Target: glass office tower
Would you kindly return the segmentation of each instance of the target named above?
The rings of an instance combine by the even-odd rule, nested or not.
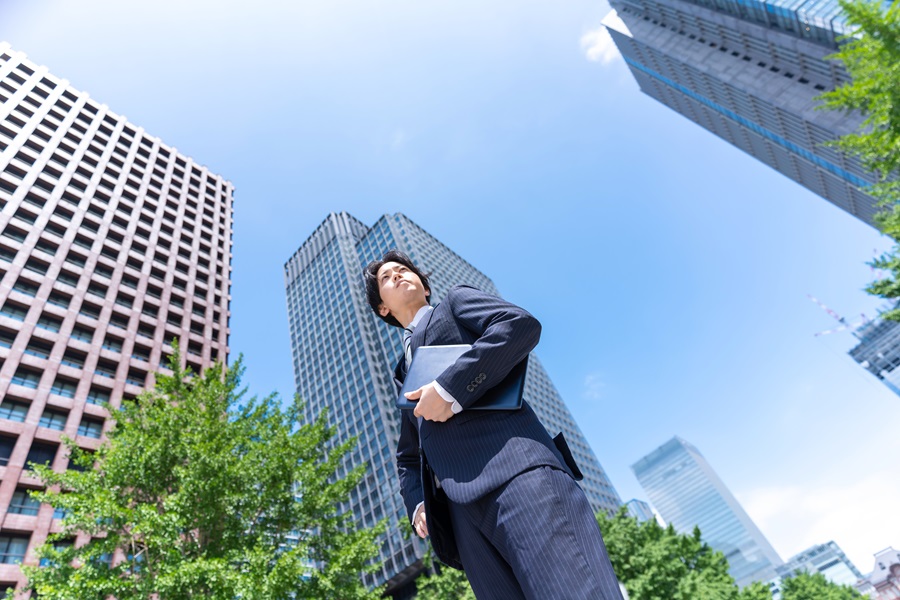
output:
[[[862,325],[854,331],[854,335],[860,342],[849,351],[850,356],[858,363],[877,378],[894,393],[900,395],[900,362],[900,322],[884,319],[879,317]],[[895,306],[889,306],[885,309],[891,309]]]
[[[778,600],[781,596],[781,590],[783,586],[783,580],[802,572],[813,574],[820,573],[829,581],[838,585],[844,585],[854,587],[863,581],[864,577],[858,569],[847,557],[841,549],[833,540],[825,544],[818,544],[794,556],[781,566],[776,569],[778,576],[772,583],[773,599]]]
[[[454,285],[465,283],[495,294],[499,293],[489,278],[402,214],[385,215],[370,227],[346,213],[330,214],[284,266],[290,329],[297,392],[306,402],[306,417],[311,419],[327,408],[330,420],[338,429],[337,439],[358,436],[358,446],[346,459],[341,475],[359,464],[367,465],[367,475],[353,494],[347,507],[363,525],[371,526],[386,516],[389,521],[380,557],[384,562],[383,570],[367,578],[370,584],[388,583],[390,591],[398,594],[422,569],[423,542],[406,534],[410,529],[399,491],[394,454],[399,433],[399,412],[395,407],[396,393],[392,379],[393,370],[402,352],[402,329],[385,325],[369,308],[365,296],[362,275],[364,266],[393,247],[405,252],[430,276],[433,305]],[[524,394],[552,436],[562,430],[585,476],[582,485],[594,510],[616,511],[621,501],[537,357],[532,355]]]
[[[783,564],[781,559],[712,468],[696,448],[681,438],[675,437],[635,463],[632,468],[639,482],[646,492],[652,504],[666,522],[682,533],[691,533],[695,527],[699,527],[704,542],[725,554],[730,566],[730,573],[741,587],[755,581],[767,582],[776,576],[775,568]]]
[[[0,590],[25,582],[17,563],[36,564],[32,551],[60,526],[52,507],[35,503],[26,492],[41,486],[26,465],[29,461],[49,464],[60,472],[69,466],[61,435],[71,437],[81,448],[94,449],[101,443],[107,415],[104,401],[115,407],[153,384],[154,371],[167,368],[171,340],[181,339],[182,360],[196,371],[228,355],[233,185],[33,62],[4,43],[0,48],[0,297]]]
[[[836,0],[611,0],[614,11],[603,21],[642,91],[867,223],[872,224],[877,208],[872,198],[856,189],[873,181],[856,160],[822,144],[857,129],[860,117],[832,111],[818,110],[817,95],[849,79],[839,64],[824,58],[838,49],[836,38],[846,32]]]

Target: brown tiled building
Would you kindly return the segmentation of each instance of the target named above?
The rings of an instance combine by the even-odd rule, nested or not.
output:
[[[183,361],[195,370],[228,357],[233,185],[151,135],[0,42],[0,590],[23,581],[18,563],[35,564],[32,552],[58,524],[52,507],[32,502],[26,491],[40,486],[26,467],[28,462],[47,463],[60,472],[68,467],[68,458],[59,438],[63,433],[88,450],[100,444],[107,412],[100,404],[108,401],[114,408],[153,384],[153,372],[167,367],[171,340],[180,339]]]

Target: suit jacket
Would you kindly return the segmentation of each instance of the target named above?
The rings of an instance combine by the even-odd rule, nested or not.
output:
[[[485,391],[502,381],[512,368],[527,357],[540,339],[541,324],[525,310],[499,298],[468,286],[456,286],[415,328],[411,341],[413,351],[421,345],[472,344],[471,348],[437,378],[438,383],[462,405],[464,410],[443,423],[423,420],[420,427],[412,410],[403,410],[397,455],[401,491],[410,520],[423,495],[420,446],[434,475],[451,501],[462,504],[473,502],[523,472],[541,466],[557,467],[578,479],[574,462],[571,469],[561,452],[528,404],[516,411],[465,411],[484,395]],[[399,388],[405,376],[405,361],[401,358],[395,370],[395,382]]]

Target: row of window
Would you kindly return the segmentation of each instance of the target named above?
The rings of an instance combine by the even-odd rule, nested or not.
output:
[[[0,404],[0,418],[15,422],[24,422],[30,407],[29,403],[6,398]],[[39,421],[39,426],[58,431],[63,431],[69,416],[69,412],[59,408],[46,407]],[[78,427],[78,435],[100,439],[104,420],[96,418],[85,416]]]
[[[50,466],[55,459],[59,448],[59,444],[34,440],[32,443],[25,461],[26,466],[32,463]],[[8,466],[10,458],[17,442],[19,438],[6,435],[0,435],[0,466]],[[74,470],[83,470],[83,468],[76,465],[70,458],[67,468]]]
[[[70,90],[64,90],[62,95],[48,112],[49,117],[60,125],[65,121],[65,113],[71,112],[79,98]],[[46,104],[50,91],[57,86],[45,77],[24,96],[25,101],[36,109]],[[189,183],[199,191],[203,175],[202,170],[195,165],[191,167],[189,174],[185,172],[188,168],[185,160],[176,155],[173,167],[173,176],[179,180],[189,177]],[[71,128],[82,134],[86,134],[99,112],[98,107],[88,100],[71,125]],[[110,142],[118,122],[111,114],[106,114],[98,127],[95,139],[106,143]],[[16,93],[26,80],[14,71],[9,73],[0,86],[11,93]],[[138,133],[126,123],[116,143],[120,145],[133,146]],[[138,154],[148,159],[155,142],[143,136],[138,140]],[[220,181],[216,187],[207,182],[205,192],[213,197],[218,189],[220,193],[225,191],[225,183]],[[170,151],[160,145],[157,153],[162,159],[169,160],[172,156]],[[18,108],[25,117],[34,116],[34,111],[20,105]],[[21,65],[17,68],[28,68]]]
[[[210,265],[211,249],[210,245],[202,241],[199,245],[201,254],[207,257],[199,256],[190,248],[194,240],[182,227],[179,231],[181,235],[177,266],[188,272],[191,264],[197,264],[208,270],[212,270]],[[90,251],[102,225],[102,206],[91,202],[77,227],[84,232],[76,235],[74,243]],[[137,239],[132,240],[130,248],[141,255],[146,255],[152,233],[147,230],[155,227],[155,217],[142,212],[139,216],[139,224],[135,231],[135,238],[144,239],[143,243]],[[13,216],[28,225],[34,225],[39,215],[31,211],[31,206],[41,211],[46,201],[37,194],[29,193]],[[51,214],[70,224],[78,209],[77,199],[67,199],[65,193]],[[127,221],[116,216],[103,238],[123,246],[128,227]],[[156,248],[155,262],[169,263],[169,256],[164,252],[171,250],[171,243],[158,235],[153,244]],[[117,260],[120,252],[113,247],[104,244],[100,252],[113,260]],[[22,179],[27,173],[11,164],[5,168],[4,173]],[[61,238],[65,236],[65,229],[56,226],[51,220],[46,228]],[[4,189],[12,193],[17,189],[18,185],[5,179],[0,179]],[[160,229],[174,238],[174,229],[162,224]],[[221,274],[217,273],[217,285],[222,286],[221,275],[226,273],[224,267]],[[207,284],[207,276],[199,272],[196,276]],[[28,235],[20,230],[17,234],[22,240]],[[224,233],[220,247],[224,254]],[[65,203],[69,203],[73,209],[66,208]],[[130,218],[130,214],[126,210],[122,212]],[[188,264],[184,264],[180,259],[185,259]],[[38,185],[40,178],[34,185]]]

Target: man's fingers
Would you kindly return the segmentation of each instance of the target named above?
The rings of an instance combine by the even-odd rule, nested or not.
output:
[[[418,399],[421,397],[424,387],[408,392],[404,395],[409,399]]]

